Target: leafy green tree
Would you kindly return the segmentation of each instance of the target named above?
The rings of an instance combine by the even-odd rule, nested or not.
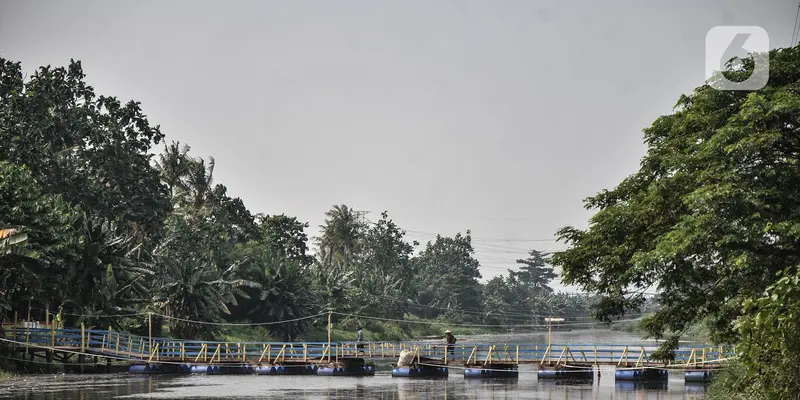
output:
[[[440,308],[465,311],[480,311],[482,304],[481,294],[482,290],[481,285],[478,281],[481,276],[479,269],[479,262],[474,257],[474,250],[471,243],[471,234],[468,230],[465,236],[459,233],[452,237],[443,237],[438,235],[435,241],[427,243],[426,247],[413,260],[417,272],[416,279],[419,285],[419,295],[417,303],[427,306],[438,307],[419,310],[423,315],[435,317],[442,313]]]
[[[796,398],[800,392],[800,371],[797,367],[800,349],[800,272],[795,268],[788,268],[775,283],[770,286],[762,296],[746,299],[743,305],[743,315],[737,325],[742,339],[736,349],[739,356],[738,361],[744,368],[735,379],[724,382],[732,387],[723,388],[724,398],[745,399],[785,399]]]
[[[0,252],[0,309],[10,309],[15,304],[21,307],[29,298],[38,299],[50,299],[55,285],[58,284],[59,262],[64,259],[77,257],[78,250],[75,244],[71,228],[75,218],[74,211],[61,197],[44,193],[27,167],[0,161],[0,227],[6,228],[15,227],[24,231],[27,237],[24,243],[18,243],[12,248],[7,248]]]
[[[312,256],[308,254],[308,248],[307,246],[308,238],[304,230],[310,225],[301,222],[295,217],[290,217],[282,214],[280,215],[257,215],[256,221],[261,241],[274,253],[281,253],[285,255],[288,260],[299,263],[300,267],[306,267],[311,266],[314,260]]]
[[[227,188],[221,184],[216,184],[211,194],[212,195],[213,209],[212,214],[217,222],[226,226],[230,229],[232,238],[238,242],[244,242],[257,239],[260,233],[254,217],[246,207],[240,197],[232,198],[227,195]]]
[[[198,339],[211,339],[222,333],[221,326],[212,324],[224,322],[221,316],[230,314],[229,306],[236,306],[240,298],[248,299],[246,288],[260,288],[259,283],[242,277],[243,263],[239,260],[233,261],[233,249],[227,230],[201,213],[172,214],[167,220],[165,238],[154,251],[153,267],[157,278],[151,294],[154,309],[169,316],[170,330],[183,338]]]
[[[26,165],[45,193],[60,194],[70,204],[79,205],[91,215],[133,226],[157,228],[170,208],[167,193],[151,163],[150,147],[161,142],[163,136],[158,127],[152,127],[137,102],[132,101],[124,104],[114,97],[96,95],[93,88],[85,83],[81,62],[71,62],[68,67],[41,67],[25,81],[20,63],[0,58],[0,159],[20,165]]]
[[[530,250],[528,259],[519,259],[515,262],[521,265],[518,271],[509,270],[509,276],[517,279],[524,289],[528,292],[528,297],[554,292],[549,285],[552,280],[557,276],[552,266],[547,265],[546,257],[550,254],[535,250]]]
[[[525,298],[522,294],[522,289],[515,277],[511,276],[505,278],[502,276],[496,276],[491,279],[484,285],[483,290],[484,309],[486,314],[486,322],[494,324],[515,324],[520,322],[519,316],[527,310]]]
[[[301,265],[299,261],[288,258],[282,252],[273,250],[270,246],[258,241],[252,241],[240,247],[245,271],[243,277],[258,284],[258,288],[246,288],[249,298],[240,303],[232,313],[255,323],[274,323],[282,321],[291,321],[267,326],[271,331],[283,340],[288,341],[306,331],[309,326],[309,320],[292,321],[318,313],[320,309],[317,297],[313,295],[313,282],[310,267]]]
[[[347,304],[346,298],[348,290],[355,286],[354,271],[340,268],[330,268],[327,262],[331,259],[322,248],[316,255],[311,271],[314,285],[314,292],[317,297],[319,295],[321,308],[327,310],[348,311],[343,309],[343,306]]]
[[[733,327],[744,299],[756,297],[775,281],[775,273],[800,264],[800,170],[797,166],[800,152],[797,130],[797,117],[800,113],[800,48],[770,51],[770,84],[758,91],[719,91],[705,85],[680,98],[674,113],[659,118],[644,132],[648,150],[639,171],[614,187],[586,200],[586,207],[596,211],[587,230],[565,227],[558,233],[570,246],[568,250],[554,254],[552,263],[563,268],[563,281],[603,295],[598,304],[598,315],[605,319],[639,308],[644,302],[644,292],[656,286],[661,308],[642,324],[651,336],[660,337],[667,331],[679,333],[707,317],[713,325],[712,340],[720,342],[736,342],[740,336]],[[677,334],[665,343],[663,356],[677,343]],[[729,72],[743,77],[752,70],[752,63],[746,64],[745,70]]]
[[[356,283],[350,301],[356,312],[364,314],[386,316],[392,318],[402,319],[407,309],[408,303],[414,300],[415,294],[414,272],[411,257],[416,242],[412,245],[404,240],[405,232],[398,227],[388,216],[388,212],[384,211],[378,221],[365,232],[362,244],[362,252],[359,257],[359,261],[354,270]]]

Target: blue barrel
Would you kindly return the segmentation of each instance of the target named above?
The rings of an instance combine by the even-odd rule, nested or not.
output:
[[[129,369],[128,373],[137,374],[147,374],[149,373],[149,369],[147,365],[132,365]]]
[[[710,371],[685,371],[685,382],[705,382],[711,379],[712,375]]]
[[[494,369],[472,368],[468,368],[464,370],[464,378],[514,378],[518,377],[518,371],[516,368],[502,369]]]
[[[392,371],[392,376],[395,377],[415,377],[419,374],[416,368],[406,367],[395,367]]]
[[[559,377],[558,374],[559,371],[553,370],[538,370],[537,375],[538,379],[556,379]]]
[[[162,368],[161,365],[157,364],[149,364],[151,365],[147,365],[147,371],[151,374],[158,374],[162,372]]]
[[[273,366],[257,366],[255,369],[255,373],[259,375],[275,375],[277,372],[277,368]]]
[[[640,371],[638,370],[619,370],[615,371],[615,379],[618,380],[638,380],[640,377]]]
[[[317,375],[322,376],[331,376],[338,375],[342,374],[344,370],[340,368],[326,367],[320,367],[317,371]]]
[[[192,373],[203,374],[207,374],[212,372],[212,368],[209,366],[198,365],[195,365],[191,366],[190,371]]]
[[[464,370],[464,377],[467,378],[477,378],[484,377],[486,371],[482,369],[478,368],[468,368]]]

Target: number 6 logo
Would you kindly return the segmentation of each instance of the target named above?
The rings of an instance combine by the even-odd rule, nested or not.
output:
[[[769,36],[763,28],[756,26],[718,26],[710,29],[706,36],[706,63],[705,68],[707,83],[713,88],[719,90],[757,90],[763,88],[768,83],[769,75]],[[748,63],[752,59],[752,70],[750,76],[742,81],[732,81],[720,72],[726,70],[726,64],[730,61],[732,71],[742,70]]]

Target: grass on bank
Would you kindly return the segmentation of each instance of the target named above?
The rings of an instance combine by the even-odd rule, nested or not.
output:
[[[709,342],[710,331],[707,325],[706,321],[700,321],[689,327],[682,335],[682,339],[700,342]],[[646,333],[640,326],[640,321],[622,321],[624,322],[613,323],[611,327],[611,331],[631,333],[645,335]],[[665,334],[668,335],[672,333],[668,332]]]

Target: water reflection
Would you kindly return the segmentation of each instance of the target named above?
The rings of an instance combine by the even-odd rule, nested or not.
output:
[[[53,400],[141,398],[182,399],[205,399],[214,398],[247,399],[267,398],[278,399],[330,399],[418,400],[437,399],[455,400],[502,399],[585,399],[589,400],[608,399],[700,399],[706,391],[706,384],[683,384],[682,380],[655,383],[602,381],[578,383],[574,382],[539,381],[529,374],[516,379],[472,380],[453,375],[448,379],[401,379],[383,375],[367,378],[293,377],[227,376],[150,377],[132,377],[125,375],[101,376],[48,376],[32,377],[0,383],[0,399]]]
[[[668,381],[654,382],[648,382],[626,381],[615,381],[615,387],[617,392],[645,392],[643,391],[658,392],[667,391],[668,385]]]

